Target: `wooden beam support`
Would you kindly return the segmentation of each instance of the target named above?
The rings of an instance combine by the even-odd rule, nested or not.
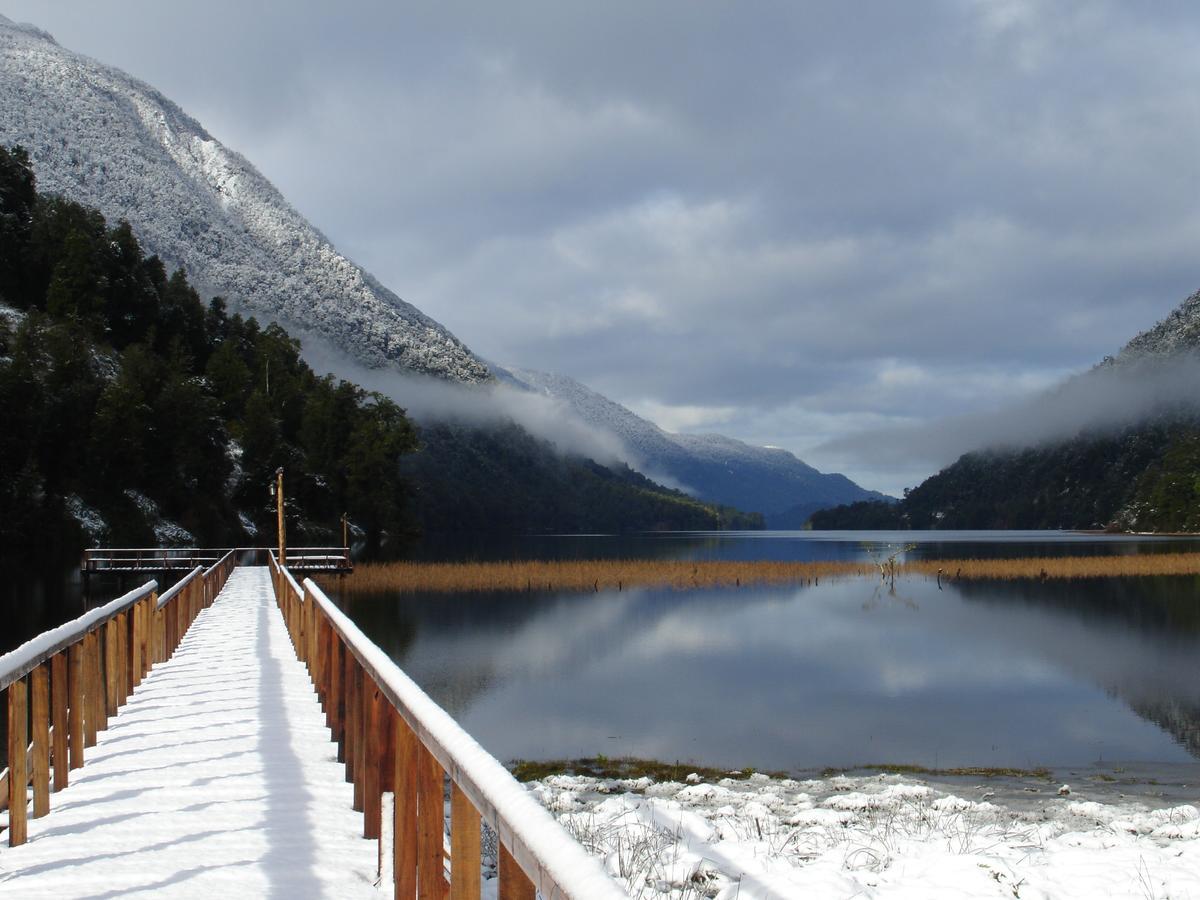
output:
[[[19,679],[7,688],[8,746],[9,779],[8,783],[9,837],[10,846],[19,846],[27,841],[27,786],[29,781],[27,764],[28,742],[27,726],[28,706],[28,679]]]
[[[481,833],[479,813],[457,784],[453,784],[451,804],[451,883],[450,900],[480,900],[481,882]]]
[[[31,672],[32,698],[31,702],[33,806],[33,818],[48,815],[50,808],[50,708],[49,687],[50,677],[49,666],[44,663]]]
[[[69,782],[68,717],[68,695],[67,656],[66,652],[60,652],[51,658],[51,698],[53,789],[59,791],[67,787]]]

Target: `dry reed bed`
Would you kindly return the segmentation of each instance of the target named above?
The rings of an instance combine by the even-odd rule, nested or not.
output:
[[[867,562],[673,561],[631,559],[444,563],[403,562],[361,565],[339,582],[328,584],[341,592],[366,593],[426,592],[471,592],[501,590],[609,591],[633,587],[696,588],[819,583],[820,579],[869,576],[880,577],[880,567]],[[1060,579],[1160,575],[1200,575],[1200,553],[1166,553],[1143,555],[927,560],[898,563],[896,577],[913,576],[940,577],[948,582],[957,579]]]

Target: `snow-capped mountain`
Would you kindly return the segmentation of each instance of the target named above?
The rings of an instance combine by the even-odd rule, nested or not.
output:
[[[24,145],[33,160],[41,189],[99,209],[109,221],[128,219],[143,246],[172,266],[184,266],[190,280],[207,294],[224,296],[236,308],[265,320],[275,320],[309,340],[322,340],[371,367],[392,366],[466,382],[487,380],[488,368],[445,328],[404,301],[339,252],[250,163],[212,138],[200,125],[154,89],[120,71],[60,47],[51,36],[33,26],[17,25],[0,15],[0,143]]]
[[[1131,339],[1113,361],[1119,364],[1123,364],[1150,359],[1160,359],[1184,352],[1194,352],[1200,348],[1200,292],[1195,292],[1185,300],[1165,318],[1154,326]]]
[[[763,513],[769,526],[799,527],[814,510],[865,499],[886,499],[884,495],[860,487],[841,474],[821,473],[784,449],[753,446],[731,438],[713,434],[696,435],[670,433],[568,376],[492,365],[497,376],[515,386],[547,396],[567,405],[586,424],[616,436],[629,451],[631,465],[649,476],[694,493],[699,499]]]

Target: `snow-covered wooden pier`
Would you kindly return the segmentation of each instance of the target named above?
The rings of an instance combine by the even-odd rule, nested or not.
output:
[[[311,581],[299,584],[278,566],[235,568],[232,554],[158,598],[152,583],[0,657],[0,684],[7,692],[9,767],[3,775],[0,823],[10,846],[0,849],[0,895],[18,897],[210,896],[472,898],[496,890],[500,898],[617,898],[625,895],[597,863],[489,756],[362,634]],[[481,851],[481,823],[496,833],[496,858],[490,867]]]

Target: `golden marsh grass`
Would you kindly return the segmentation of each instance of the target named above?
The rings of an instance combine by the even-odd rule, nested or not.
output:
[[[869,562],[674,561],[623,559],[445,563],[405,562],[363,564],[339,582],[327,581],[326,585],[348,593],[477,592],[498,590],[597,592],[639,587],[682,589],[818,583],[822,579],[881,576],[879,567]],[[959,579],[1068,579],[1162,575],[1200,575],[1200,553],[1165,553],[1136,555],[925,560],[902,562],[896,566],[896,577],[921,576],[952,581]]]

